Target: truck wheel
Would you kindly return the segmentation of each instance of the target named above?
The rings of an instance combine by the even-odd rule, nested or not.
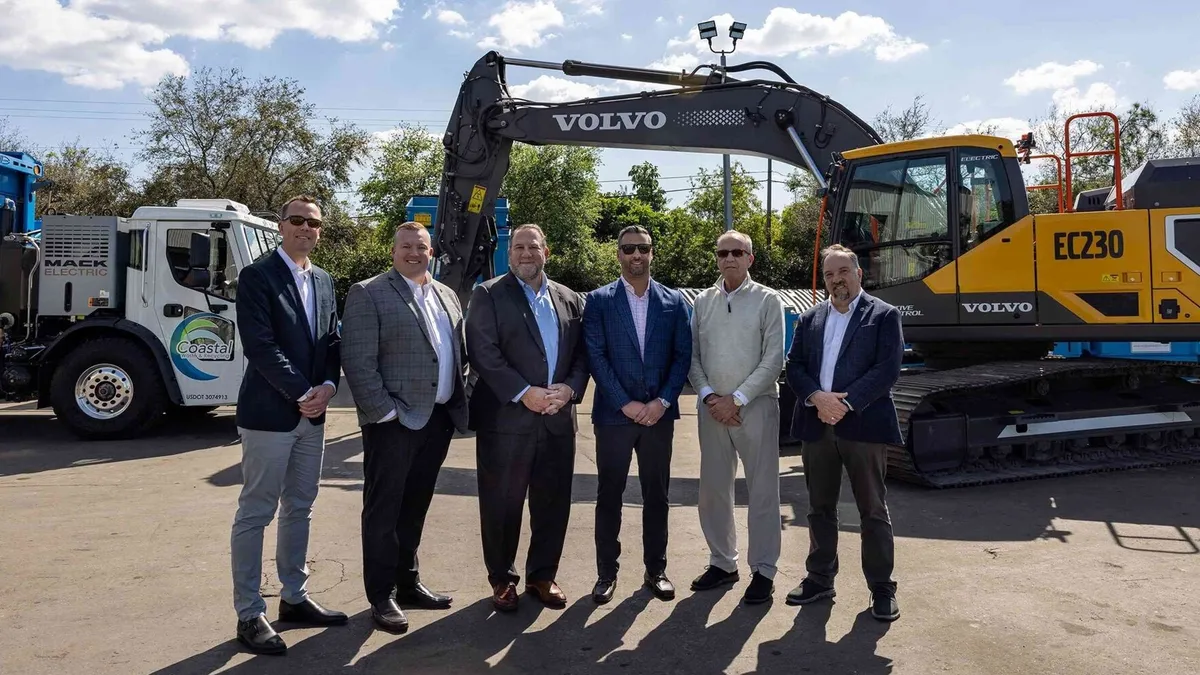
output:
[[[153,358],[145,349],[128,339],[120,338],[103,338],[83,343],[70,351],[57,366],[52,379],[50,397],[56,415],[74,433],[82,438],[95,440],[132,437],[138,435],[162,416],[167,400],[167,395]]]

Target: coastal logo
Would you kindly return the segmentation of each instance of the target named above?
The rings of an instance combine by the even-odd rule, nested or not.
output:
[[[180,373],[194,380],[207,381],[216,379],[217,375],[202,370],[200,366],[205,362],[218,361],[231,361],[234,355],[235,339],[234,325],[232,321],[213,313],[197,313],[186,318],[177,325],[170,342],[170,356],[173,363]]]

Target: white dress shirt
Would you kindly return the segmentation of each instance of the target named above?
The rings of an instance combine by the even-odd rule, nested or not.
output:
[[[819,384],[822,390],[828,392],[832,391],[833,380],[841,345],[851,317],[856,309],[862,293],[861,288],[859,292],[851,301],[846,312],[842,313],[833,306],[831,301],[827,300],[830,306],[827,315],[824,327],[823,342],[823,354],[819,378]],[[806,400],[806,405],[811,406],[815,405],[810,401]]]
[[[430,341],[438,356],[439,374],[437,391],[435,397],[435,404],[445,404],[452,394],[455,384],[455,359],[450,320],[438,296],[428,274],[424,284],[419,284],[408,278],[404,277],[412,292],[417,306],[422,312],[425,323],[429,331]],[[386,423],[397,416],[398,412],[394,409],[377,421]]]
[[[648,307],[650,296],[650,288],[648,282],[645,292],[639,297],[628,280],[622,275],[621,280],[624,286],[635,326],[641,354],[644,359],[645,339],[645,333],[647,321]]]
[[[282,247],[277,247],[276,252],[285,262],[289,268],[299,293],[305,312],[311,336],[314,341],[316,340],[317,321],[316,316],[316,294],[312,267],[310,261],[306,259],[303,266],[297,263],[284,252]],[[297,400],[303,403],[311,394],[312,388]],[[323,384],[328,384],[336,394],[337,387],[332,381],[326,380]]]

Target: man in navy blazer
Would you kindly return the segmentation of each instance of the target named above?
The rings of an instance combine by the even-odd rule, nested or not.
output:
[[[666,559],[670,468],[675,420],[679,419],[678,400],[690,369],[692,342],[690,323],[683,295],[652,280],[650,270],[654,250],[649,231],[639,226],[625,227],[618,236],[618,258],[622,272],[620,279],[587,294],[583,322],[590,368],[596,387],[592,411],[599,479],[595,533],[598,579],[593,591],[593,601],[602,604],[611,600],[615,588],[621,548],[619,540],[624,492],[633,452],[637,454],[642,497],[644,582],[659,599],[674,599],[674,587],[666,575]]]
[[[828,300],[809,309],[799,318],[785,365],[787,383],[797,397],[790,433],[803,441],[802,456],[809,499],[810,548],[806,563],[807,577],[787,597],[789,604],[803,604],[835,595],[833,583],[838,570],[838,506],[843,465],[849,477],[861,519],[862,567],[872,598],[872,616],[889,622],[900,616],[895,597],[893,531],[885,499],[886,445],[903,442],[891,391],[900,374],[904,345],[900,313],[897,308],[861,290],[862,271],[854,251],[836,244],[824,250],[821,259]]]
[[[307,558],[311,511],[318,492],[324,450],[326,409],[340,382],[340,338],[333,282],[329,274],[311,263],[309,255],[320,239],[321,213],[315,199],[302,195],[286,202],[281,210],[281,246],[239,272],[236,306],[237,326],[247,363],[236,409],[236,421],[242,444],[242,487],[231,535],[232,570],[238,641],[257,653],[283,654],[287,648],[265,617],[266,606],[260,592],[264,529],[279,512],[275,560],[280,585],[279,621],[311,625],[346,624],[347,615],[321,607],[307,592],[308,571]]]

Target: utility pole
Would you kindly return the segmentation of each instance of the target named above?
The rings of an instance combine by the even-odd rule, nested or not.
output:
[[[767,185],[766,208],[766,244],[769,249],[771,244],[772,232],[771,228],[772,212],[772,158],[767,158]]]
[[[743,38],[746,24],[741,22],[733,22],[729,29],[729,34],[733,41],[733,47],[729,50],[719,50],[713,49],[711,39],[717,35],[716,21],[711,20],[697,24],[701,39],[707,40],[710,51],[720,54],[721,83],[726,82],[726,55],[735,51],[738,40]],[[733,230],[730,156],[726,153],[723,157],[724,197],[725,217],[725,231]]]

